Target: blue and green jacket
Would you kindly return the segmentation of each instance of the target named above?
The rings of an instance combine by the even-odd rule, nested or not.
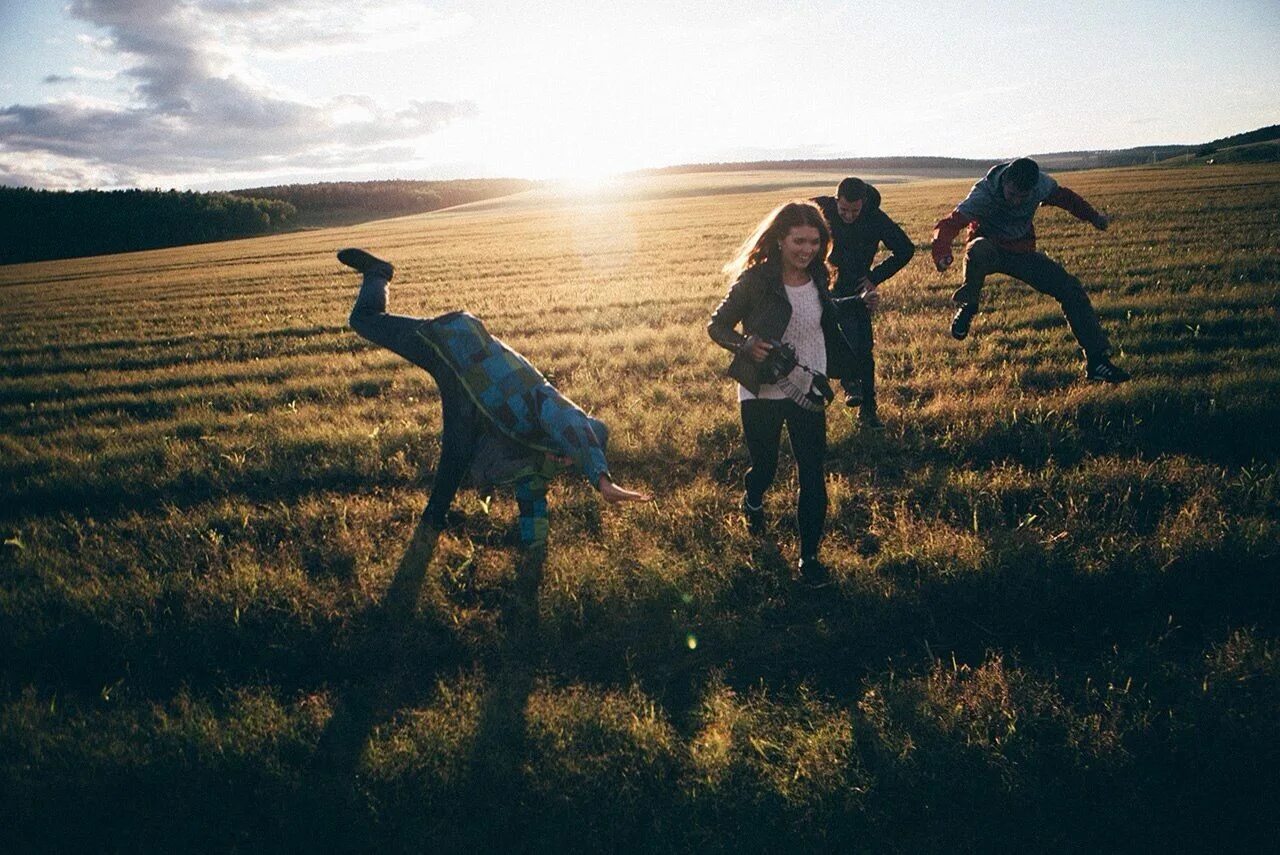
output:
[[[553,387],[529,361],[489,333],[479,318],[465,312],[454,312],[423,322],[418,333],[455,373],[466,393],[497,435],[479,441],[472,474],[485,485],[513,484],[520,509],[521,536],[526,545],[542,545],[547,535],[546,485],[562,468],[547,458],[548,453],[569,458],[575,468],[595,487],[608,470],[605,452],[608,431],[603,423],[586,415],[579,407]]]

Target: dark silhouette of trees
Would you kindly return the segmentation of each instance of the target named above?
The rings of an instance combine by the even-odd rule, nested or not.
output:
[[[524,191],[535,187],[535,182],[516,179],[461,179],[446,181],[383,180],[360,182],[332,182],[270,186],[233,191],[236,195],[248,198],[275,200],[291,204],[298,209],[298,225],[329,225],[362,221],[376,218],[414,214]]]
[[[264,234],[288,226],[298,213],[293,205],[276,200],[252,199],[230,194],[148,190],[88,191],[62,192],[0,187],[0,264],[132,251]]]
[[[478,179],[432,182],[403,180],[283,185],[228,192],[201,192],[169,190],[55,191],[0,187],[0,264],[116,253],[254,236],[311,226],[346,224],[428,211],[530,189],[536,182],[511,179]]]

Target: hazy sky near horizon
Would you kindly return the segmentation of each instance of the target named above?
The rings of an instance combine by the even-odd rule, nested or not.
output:
[[[585,178],[614,171],[689,162],[815,157],[922,155],[993,158],[1033,152],[1199,142],[1280,122],[1280,5],[1274,0],[1231,0],[1210,6],[1189,0],[1051,0],[870,3],[833,0],[604,2],[455,0],[0,0],[0,184],[64,188],[140,186],[228,188],[297,181],[498,176]]]

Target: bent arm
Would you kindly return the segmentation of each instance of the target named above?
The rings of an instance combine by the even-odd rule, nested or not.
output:
[[[604,451],[587,415],[570,400],[548,385],[539,390],[541,400],[538,407],[538,419],[544,433],[557,452],[564,457],[594,486],[598,486],[601,476],[608,477],[608,466]]]
[[[867,277],[873,285],[877,286],[899,272],[914,256],[915,246],[900,226],[881,211],[882,225],[880,231],[880,239],[890,251],[891,255],[870,270]]]
[[[962,213],[958,207],[936,224],[933,234],[931,250],[933,258],[936,264],[940,264],[951,257],[951,247],[957,235],[966,227],[975,221],[975,217]]]
[[[750,307],[750,301],[744,274],[738,278],[724,299],[713,313],[707,328],[710,338],[720,346],[735,352],[739,350],[747,340],[746,336],[735,329],[747,315]]]

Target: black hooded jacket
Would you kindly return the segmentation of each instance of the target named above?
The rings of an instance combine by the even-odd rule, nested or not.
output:
[[[864,276],[877,286],[901,270],[914,255],[915,247],[903,230],[880,209],[881,195],[875,187],[867,184],[867,193],[860,216],[852,223],[845,223],[838,214],[836,196],[818,196],[811,201],[819,206],[831,227],[833,246],[829,261],[840,272],[834,290],[837,297],[852,296],[857,292],[856,283]],[[892,254],[872,269],[872,266],[882,241]]]

